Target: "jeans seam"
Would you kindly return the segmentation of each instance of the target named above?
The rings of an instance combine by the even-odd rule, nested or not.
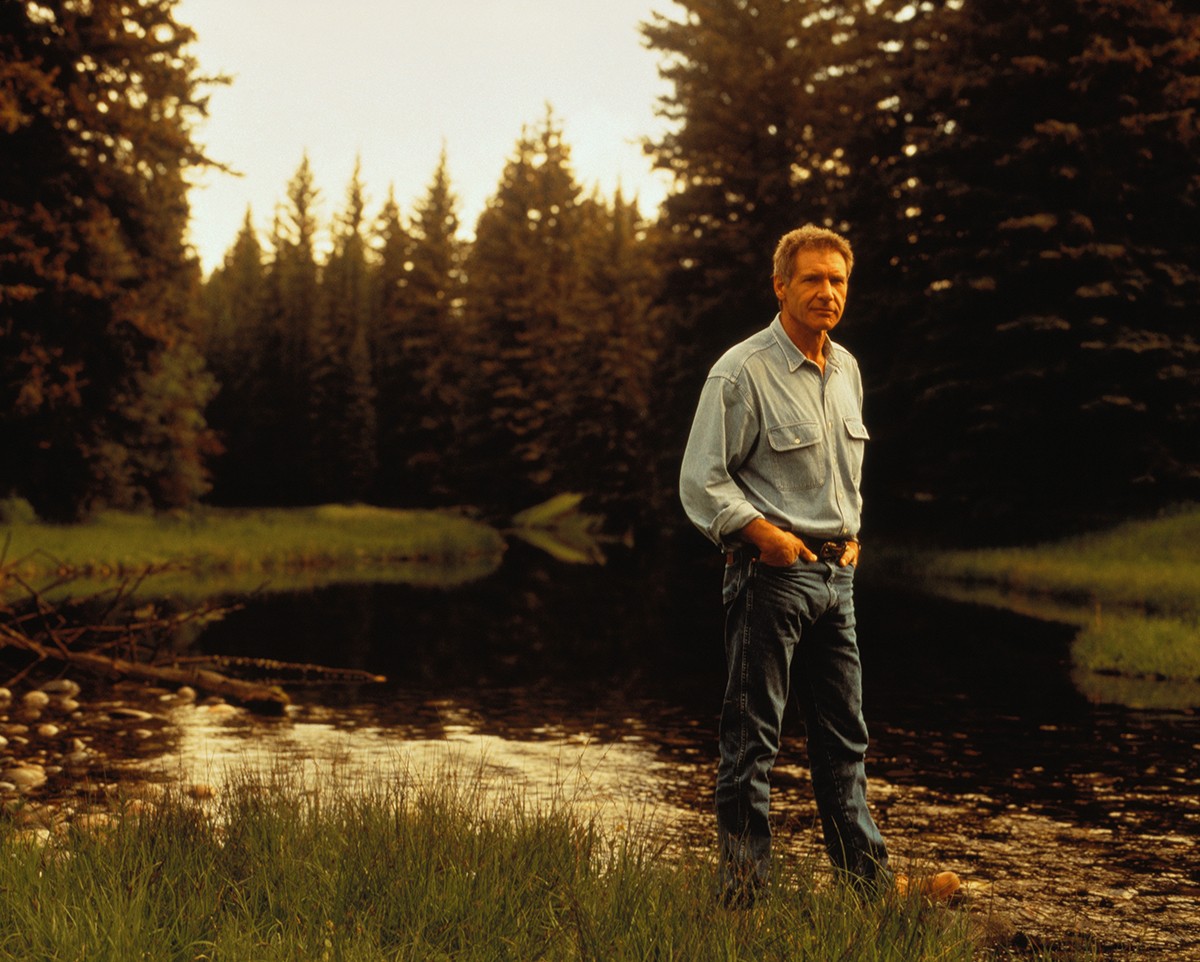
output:
[[[740,670],[738,696],[738,715],[739,731],[738,751],[734,767],[737,804],[737,831],[739,835],[746,833],[749,812],[746,809],[748,793],[742,788],[742,780],[746,777],[745,764],[748,741],[747,705],[749,681],[748,652],[751,633],[753,596],[753,561],[750,561],[751,567],[747,573],[747,583],[745,587],[745,603],[739,654]]]

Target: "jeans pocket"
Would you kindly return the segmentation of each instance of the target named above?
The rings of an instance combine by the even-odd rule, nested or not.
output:
[[[729,561],[725,564],[722,588],[722,601],[725,606],[731,605],[744,587],[750,559],[745,552],[734,552]]]

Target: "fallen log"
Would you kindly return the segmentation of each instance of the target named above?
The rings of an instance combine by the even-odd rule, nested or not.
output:
[[[58,660],[104,677],[116,676],[179,686],[187,685],[201,691],[231,699],[252,710],[267,714],[281,714],[290,701],[286,692],[274,685],[263,685],[228,677],[212,670],[199,667],[183,667],[151,664],[58,646],[45,645],[6,625],[0,625],[0,646],[10,646],[29,652],[41,660]]]

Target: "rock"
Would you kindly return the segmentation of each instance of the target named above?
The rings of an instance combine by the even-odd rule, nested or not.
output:
[[[60,734],[61,730],[58,725],[51,723],[45,723],[38,726],[36,730],[38,735],[44,738],[53,738]]]
[[[13,696],[11,690],[6,687],[0,687],[0,704],[5,704],[12,701]]]
[[[72,714],[80,709],[80,704],[77,700],[71,697],[64,697],[53,700],[49,707],[53,710],[65,714]]]
[[[92,758],[92,753],[85,748],[73,751],[63,756],[62,760],[66,768],[76,772],[85,769],[91,764]]]
[[[52,696],[57,696],[67,698],[73,698],[80,694],[81,688],[78,683],[70,679],[63,678],[47,682],[40,687],[40,690]]]
[[[18,791],[28,791],[40,787],[45,784],[47,778],[45,770],[40,766],[31,764],[15,766],[0,773],[0,780],[12,784]]]
[[[72,820],[71,824],[81,831],[95,833],[101,832],[112,829],[115,825],[115,819],[111,814],[103,812],[80,813]]]
[[[195,701],[197,697],[197,693],[194,688],[187,686],[181,686],[176,693],[176,698],[181,702],[185,702],[189,703]]]
[[[22,698],[22,703],[25,708],[31,711],[39,711],[48,706],[51,700],[50,696],[45,691],[39,690],[34,690],[26,693]]]

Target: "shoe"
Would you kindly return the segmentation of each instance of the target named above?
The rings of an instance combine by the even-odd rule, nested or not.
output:
[[[897,893],[904,897],[911,895],[921,896],[933,902],[948,902],[961,889],[961,880],[955,872],[945,871],[931,876],[923,876],[911,878],[903,874],[896,874],[894,878],[894,887]]]

